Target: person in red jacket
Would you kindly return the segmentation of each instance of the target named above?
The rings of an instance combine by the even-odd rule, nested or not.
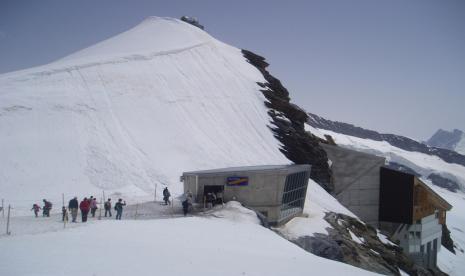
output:
[[[86,222],[87,220],[87,216],[90,209],[90,204],[87,198],[84,198],[80,203],[79,207],[81,211],[82,218],[82,222]]]

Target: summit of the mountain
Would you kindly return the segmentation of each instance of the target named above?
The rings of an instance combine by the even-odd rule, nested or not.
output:
[[[121,58],[126,57],[130,58],[133,55],[151,55],[175,53],[184,50],[205,44],[205,43],[217,41],[206,32],[183,21],[172,18],[151,16],[146,19],[136,26],[127,31],[70,55],[59,61],[69,61],[78,59],[93,60],[101,60],[102,58],[117,57]]]

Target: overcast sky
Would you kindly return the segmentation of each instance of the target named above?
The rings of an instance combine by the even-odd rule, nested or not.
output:
[[[384,132],[400,134],[422,140],[426,139],[439,128],[448,129],[457,128],[465,130],[465,1],[431,1],[427,0],[409,1],[345,1],[265,1],[239,0],[221,1],[77,0],[73,1],[57,0],[0,0],[0,73],[8,72],[48,63],[78,50],[115,35],[132,27],[150,15],[177,17],[184,15],[196,16],[211,35],[234,46],[250,50],[266,57],[270,65],[270,71],[289,89],[293,101],[308,111],[330,119],[347,122]]]

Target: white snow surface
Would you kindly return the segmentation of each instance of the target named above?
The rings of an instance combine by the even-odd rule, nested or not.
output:
[[[0,181],[1,197],[14,206],[25,210],[34,202],[47,198],[57,205],[61,202],[61,194],[65,193],[66,200],[74,196],[100,195],[102,190],[112,197],[152,198],[156,185],[160,196],[163,186],[168,185],[174,195],[183,190],[179,179],[181,172],[232,166],[280,164],[290,163],[279,150],[281,146],[268,127],[270,119],[264,104],[265,99],[256,83],[265,81],[260,72],[246,61],[240,50],[222,43],[200,29],[176,19],[152,17],[128,31],[50,64],[21,71],[0,75]]]
[[[327,212],[332,212],[345,214],[352,217],[357,218],[357,216],[343,206],[333,197],[325,191],[322,187],[312,180],[310,178],[308,186],[304,209],[304,213],[302,216],[294,218],[284,225],[276,229],[288,239],[292,240],[306,236],[312,236],[316,233],[328,234],[327,228],[333,228],[324,218]]]
[[[454,179],[462,185],[462,191],[454,193],[434,185],[427,179],[422,179],[426,184],[450,203],[453,207],[451,211],[447,212],[447,226],[451,232],[451,236],[457,246],[456,251],[456,255],[449,253],[446,248],[442,247],[438,257],[438,265],[442,270],[450,275],[465,275],[465,255],[463,251],[465,250],[465,195],[464,191],[465,179],[465,167],[457,164],[447,163],[438,157],[416,152],[405,151],[399,148],[395,147],[384,141],[376,141],[368,139],[364,139],[337,133],[328,130],[318,129],[320,133],[331,135],[337,144],[341,146],[360,151],[386,157],[387,160],[408,166],[424,176],[434,172]]]
[[[120,221],[106,220],[100,221],[91,219],[86,225],[77,223],[80,227],[61,229],[51,226],[51,232],[0,237],[0,261],[0,275],[164,275],[290,275],[306,275],[310,274],[327,275],[374,275],[374,274],[349,265],[315,256],[284,239],[272,231],[260,226],[255,213],[242,207],[236,202],[230,202],[223,208],[217,208],[207,216],[151,220],[124,220]],[[30,221],[27,227],[34,228],[35,224],[46,225],[41,218],[36,219],[29,216]],[[51,218],[45,220],[49,224],[61,224],[57,221]]]

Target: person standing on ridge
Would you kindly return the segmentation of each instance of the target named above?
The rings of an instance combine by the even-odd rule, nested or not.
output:
[[[123,202],[121,198],[119,200],[118,198],[118,202],[114,205],[116,206],[114,207],[117,213],[116,216],[116,220],[121,220],[123,210],[123,206],[127,205],[126,204],[125,200],[123,204]]]
[[[90,201],[90,205],[92,217],[95,217],[96,210],[98,209],[97,204],[96,198],[94,198]]]
[[[109,199],[105,202],[104,206],[105,212],[105,217],[107,217],[107,212],[109,215],[110,218],[112,216],[111,211],[111,198],[107,198]]]
[[[69,201],[69,203],[68,208],[71,214],[73,224],[74,223],[76,223],[77,214],[78,214],[79,203],[77,197],[75,197]]]
[[[171,204],[170,199],[169,201],[170,195],[170,193],[167,187],[165,187],[163,191],[163,199],[165,203],[165,205]]]
[[[33,210],[36,218],[38,217],[38,214],[41,208],[38,204],[33,204],[31,211],[32,210]]]
[[[81,210],[82,222],[86,222],[87,220],[87,216],[90,209],[90,204],[88,199],[86,198],[84,198],[81,202],[79,206],[80,210]]]

